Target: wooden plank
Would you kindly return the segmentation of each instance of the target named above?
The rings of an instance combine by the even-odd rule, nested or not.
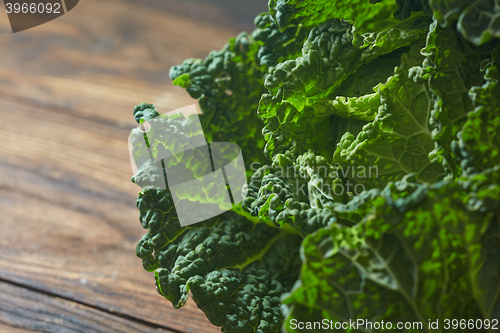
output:
[[[93,332],[97,333],[126,332],[174,332],[168,330],[139,323],[83,305],[63,299],[32,291],[0,281],[0,332],[80,332],[84,333]]]
[[[128,125],[134,122],[130,116],[134,106],[142,102],[155,103],[161,113],[194,103],[183,89],[172,85],[168,73],[171,66],[179,64],[186,58],[205,57],[209,51],[222,48],[228,39],[249,27],[248,23],[242,24],[207,1],[139,0],[132,1],[114,0],[86,0],[81,2],[71,12],[49,23],[16,34],[8,33],[10,29],[5,12],[1,10],[0,32],[0,97],[48,107],[89,117],[97,117]]]
[[[112,123],[98,122],[78,116],[2,100],[0,104],[0,116],[5,125],[0,130],[0,224],[2,232],[0,239],[0,278],[6,279],[82,303],[138,318],[160,325],[187,332],[221,332],[211,324],[191,300],[183,309],[174,310],[169,302],[156,293],[152,274],[144,271],[140,260],[134,256],[135,244],[145,232],[139,224],[135,200],[140,188],[130,182],[131,170],[127,144],[128,130]]]
[[[135,244],[144,232],[138,223],[135,199],[139,188],[130,182],[131,171],[126,140],[130,129],[134,124],[131,111],[134,105],[144,101],[155,103],[161,113],[190,104],[194,101],[180,88],[172,86],[168,74],[169,68],[188,57],[204,57],[211,49],[220,49],[228,39],[245,29],[227,15],[206,2],[195,3],[202,15],[197,17],[191,11],[194,2],[186,3],[171,0],[109,1],[85,0],[68,14],[45,25],[17,34],[11,34],[6,19],[0,20],[0,56],[0,114],[4,125],[0,130],[0,226],[0,278],[66,299],[90,309],[99,309],[129,318],[140,318],[154,324],[185,332],[218,332],[190,300],[184,309],[174,310],[169,302],[156,293],[152,274],[144,271],[134,253]],[[11,316],[7,332],[58,331],[55,326],[25,326],[38,321],[35,302],[23,309],[23,297],[17,307],[33,316],[17,329],[20,314]],[[49,321],[59,318],[55,312],[47,310]],[[80,309],[75,317],[82,317]]]

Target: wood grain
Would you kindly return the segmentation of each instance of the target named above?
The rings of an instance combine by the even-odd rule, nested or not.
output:
[[[191,12],[192,3],[169,0],[85,0],[66,15],[47,24],[13,35],[5,19],[0,21],[0,163],[0,332],[147,332],[160,326],[166,331],[211,333],[221,331],[212,325],[191,300],[181,310],[174,310],[169,302],[156,293],[152,274],[144,271],[140,260],[135,257],[135,244],[145,232],[140,226],[135,201],[140,188],[130,182],[131,170],[126,139],[134,123],[132,115],[133,106],[143,101],[155,103],[161,113],[194,103],[182,89],[172,86],[168,74],[169,68],[188,57],[205,57],[211,49],[220,49],[228,39],[248,27],[206,2],[197,2],[198,17]]]
[[[135,201],[139,188],[130,182],[131,169],[127,146],[128,131],[112,124],[105,124],[50,110],[3,101],[0,116],[8,125],[0,133],[0,203],[2,235],[9,235],[0,239],[0,277],[87,304],[146,320],[152,323],[187,332],[219,332],[191,302],[184,309],[174,310],[169,302],[156,293],[152,274],[144,271],[140,261],[134,254],[135,244],[145,231],[140,227]],[[15,109],[15,113],[5,112]]]
[[[174,332],[165,329],[149,326],[113,315],[67,300],[47,295],[9,284],[0,282],[0,332],[77,332],[88,333],[92,332],[99,333],[138,332]]]
[[[138,1],[106,0],[85,0],[67,14],[51,22],[17,34],[12,34],[6,18],[0,22],[0,97],[53,108],[59,108],[65,112],[73,112],[84,116],[111,119],[118,123],[132,124],[131,112],[135,105],[144,102],[156,104],[162,113],[194,103],[183,89],[172,85],[168,73],[171,66],[179,64],[186,58],[204,58],[210,50],[222,48],[229,38],[236,36],[241,30],[249,30],[249,24],[238,23],[227,13],[221,12],[207,2],[185,2],[169,0],[142,0]],[[195,4],[198,14],[191,12]],[[0,15],[6,15],[4,11],[0,10]]]

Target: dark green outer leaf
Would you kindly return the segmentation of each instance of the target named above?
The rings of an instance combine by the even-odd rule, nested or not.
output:
[[[272,228],[263,223],[255,224],[233,212],[228,212],[198,224],[187,227],[180,227],[168,190],[145,190],[138,200],[138,206],[141,211],[141,223],[149,231],[137,245],[136,253],[143,261],[144,267],[149,271],[155,271],[157,290],[177,308],[184,306],[190,290],[194,300],[207,317],[214,325],[221,326],[224,332],[248,332],[275,333],[279,331],[282,319],[280,311],[280,297],[282,293],[288,291],[296,280],[300,264],[298,253],[301,237],[276,228]]]
[[[185,88],[192,97],[199,100],[199,105],[203,112],[199,117],[206,137],[209,142],[232,142],[237,144],[241,147],[245,160],[263,161],[262,149],[263,145],[263,138],[259,135],[260,121],[255,115],[255,109],[262,91],[262,84],[266,70],[265,66],[258,64],[257,52],[260,46],[245,33],[241,33],[238,37],[232,38],[226,46],[220,51],[212,51],[205,60],[199,59],[187,59],[180,65],[172,67],[170,71],[170,77],[178,84]]]

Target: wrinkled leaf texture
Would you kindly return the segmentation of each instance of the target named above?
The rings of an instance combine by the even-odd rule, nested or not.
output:
[[[170,190],[154,188],[162,166],[147,162],[146,147],[134,140],[135,157],[144,164],[132,180],[143,188],[137,201],[140,223],[147,231],[135,250],[145,269],[154,273],[157,290],[177,308],[184,306],[189,294],[211,322],[226,332],[300,332],[292,327],[292,321],[314,322],[326,319],[338,322],[358,319],[398,322],[422,322],[426,333],[428,320],[500,318],[500,152],[499,71],[499,0],[371,0],[339,1],[269,0],[269,12],[256,16],[256,29],[232,39],[219,51],[213,51],[204,59],[189,59],[171,69],[170,77],[200,103],[202,125],[208,141],[233,142],[241,147],[250,175],[248,193],[241,207],[192,226],[180,227]],[[142,103],[133,110],[137,123],[152,119],[160,114],[153,105]],[[189,136],[190,119],[172,119],[170,128]],[[376,176],[359,173],[359,169],[377,167]],[[346,185],[363,185],[365,191],[357,193]],[[336,188],[348,188],[339,194],[330,190]]]

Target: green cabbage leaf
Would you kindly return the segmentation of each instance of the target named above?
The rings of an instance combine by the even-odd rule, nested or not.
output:
[[[470,331],[492,333],[494,320],[500,320],[500,3],[496,0],[357,0],[351,1],[269,0],[269,12],[256,16],[254,30],[231,39],[220,51],[213,51],[204,59],[188,59],[169,71],[173,82],[199,101],[201,126],[208,142],[232,142],[241,148],[248,176],[241,205],[197,224],[181,226],[172,191],[162,177],[172,165],[151,160],[182,144],[191,145],[189,137],[199,130],[189,117],[164,117],[154,105],[143,103],[134,108],[133,116],[139,124],[160,118],[168,127],[150,134],[151,142],[132,136],[130,149],[139,168],[131,180],[142,188],[137,201],[140,225],[146,230],[135,250],[160,294],[179,309],[190,296],[212,324],[233,333],[321,332],[326,325],[341,332],[375,332],[380,322],[391,323],[395,332],[443,332],[447,318],[484,323]],[[187,153],[182,156],[195,175],[205,174],[207,167]],[[397,328],[399,322],[422,326]],[[450,327],[449,332],[463,332],[459,327]],[[343,324],[363,321],[358,327]],[[167,139],[174,133],[181,141]]]

